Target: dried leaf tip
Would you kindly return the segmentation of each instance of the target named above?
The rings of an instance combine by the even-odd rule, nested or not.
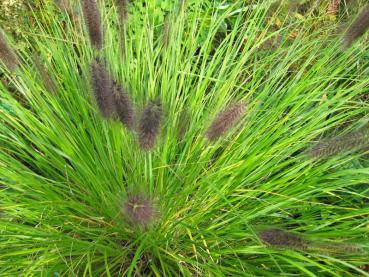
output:
[[[262,242],[270,246],[275,247],[280,247],[296,249],[305,249],[307,246],[307,242],[298,235],[293,233],[278,229],[266,229],[268,230],[263,230],[257,233],[258,236]]]
[[[143,111],[139,123],[139,142],[141,149],[147,151],[153,148],[156,142],[160,127],[162,115],[162,109],[160,103],[156,102],[151,102]]]
[[[158,215],[156,206],[154,200],[147,196],[143,193],[128,193],[127,197],[124,200],[121,209],[122,214],[125,219],[127,223],[142,227],[146,227],[155,221],[157,215]]]
[[[0,30],[0,60],[5,66],[9,71],[15,71],[19,64],[19,61],[16,55],[8,44],[4,35],[1,29]],[[0,64],[1,66],[1,62]]]
[[[238,123],[246,111],[246,104],[241,101],[227,107],[224,111],[219,114],[218,115],[208,129],[206,133],[207,140],[214,141],[231,129],[235,125]]]
[[[102,28],[101,24],[100,13],[98,7],[97,0],[82,0],[83,16],[84,14],[85,21],[88,31],[90,39],[92,44],[96,49],[100,49],[102,48],[103,40]]]
[[[105,67],[99,60],[95,60],[91,66],[91,81],[93,90],[97,105],[103,117],[108,118],[114,113],[115,109],[114,97],[113,88],[113,83],[109,76],[109,75]]]
[[[127,94],[118,84],[114,84],[114,95],[116,111],[117,115],[119,119],[128,129],[132,129],[134,126],[134,109],[132,104]]]
[[[346,48],[350,47],[353,43],[363,35],[365,34],[369,27],[369,5],[367,5],[360,11],[356,18],[347,30],[344,35],[343,40],[343,47]]]
[[[338,137],[330,139],[324,140],[318,143],[307,152],[308,156],[312,157],[316,157],[323,158],[332,156],[337,154],[342,153],[349,151],[358,150],[364,149],[369,146],[369,128],[365,128],[358,131],[354,132]]]

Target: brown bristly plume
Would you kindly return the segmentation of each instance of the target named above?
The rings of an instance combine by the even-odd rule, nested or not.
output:
[[[16,55],[8,44],[4,35],[1,29],[0,30],[0,61],[1,59],[0,65],[1,67],[1,62],[6,66],[8,70],[13,72],[18,67],[19,63],[19,61]]]
[[[118,10],[118,11],[120,18],[120,22],[123,23],[127,19],[128,15],[128,0],[115,0],[115,4]]]
[[[40,77],[47,91],[51,92],[52,93],[56,93],[56,91],[57,91],[55,82],[50,75],[45,66],[40,56],[36,54],[34,54],[33,57],[33,61]]]
[[[98,8],[97,0],[82,0],[82,5],[84,18],[86,23],[90,39],[93,46],[97,49],[101,49],[103,44],[103,38],[101,22],[99,9]]]
[[[274,228],[270,228],[272,229],[268,229],[257,232],[258,237],[261,241],[269,246],[274,247],[278,247],[294,249],[298,249],[302,250],[307,248],[308,242],[302,238],[298,235],[297,234]]]
[[[236,124],[237,124],[246,111],[246,104],[241,101],[227,107],[224,111],[219,114],[218,115],[208,129],[206,133],[206,136],[209,141],[214,141],[224,134]]]
[[[55,3],[61,11],[71,12],[70,11],[72,10],[71,7],[69,0],[55,0]]]
[[[369,147],[369,128],[364,128],[358,131],[349,133],[345,135],[338,137],[321,141],[319,142],[308,151],[308,156],[313,157],[318,157],[323,158],[332,156],[341,153],[354,150],[360,150]]]
[[[116,112],[120,121],[129,129],[132,129],[134,125],[134,109],[132,103],[129,98],[129,97],[125,91],[118,84],[114,83],[114,96]]]
[[[141,192],[139,193],[128,193],[127,197],[124,199],[122,207],[121,212],[127,223],[146,228],[149,225],[154,222],[158,214],[156,205],[155,201],[143,193]]]
[[[105,67],[99,60],[95,60],[91,65],[91,81],[94,94],[98,107],[103,117],[108,118],[114,114],[115,110],[114,96],[113,87],[113,83]]]
[[[152,102],[146,106],[146,107],[143,111],[139,123],[139,143],[142,150],[147,151],[153,148],[157,139],[160,127],[162,115],[162,109],[160,103],[156,102]]]
[[[366,33],[366,32],[369,28],[369,5],[366,5],[359,13],[356,18],[344,34],[343,43],[344,48],[348,48],[349,47],[359,38]]]

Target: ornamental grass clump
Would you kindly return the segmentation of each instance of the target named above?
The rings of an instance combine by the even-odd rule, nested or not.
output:
[[[230,1],[221,5],[213,1],[183,1],[180,10],[170,1],[130,2],[128,16],[122,29],[114,0],[98,0],[105,42],[87,43],[86,36],[73,22],[72,17],[54,8],[45,8],[37,16],[22,51],[12,50],[22,63],[14,75],[1,69],[0,96],[0,209],[5,216],[0,218],[0,276],[331,276],[365,276],[364,266],[368,264],[369,237],[368,224],[368,193],[369,165],[364,151],[320,159],[305,154],[313,147],[312,141],[341,129],[351,122],[368,122],[368,105],[362,99],[369,91],[367,44],[355,44],[341,52],[341,37],[334,37],[335,24],[323,24],[327,19],[310,12],[303,21],[294,15],[281,19],[275,29],[269,27],[273,21],[268,16],[271,1],[255,1],[250,5],[244,1]],[[310,249],[310,243],[305,243],[305,236],[319,241],[354,243],[361,251],[322,251]],[[44,58],[43,64],[57,85],[57,93],[47,93],[32,61],[34,53]],[[252,227],[265,224],[287,230],[261,234],[255,233]],[[163,28],[165,12],[170,13],[168,43],[163,47]],[[261,45],[270,37],[282,37],[276,47],[261,50]],[[177,134],[182,134],[180,120],[186,126],[181,141]],[[304,234],[303,241],[290,234]],[[184,109],[189,115],[180,119]],[[282,243],[288,248],[273,246]],[[278,9],[273,16],[281,16]]]

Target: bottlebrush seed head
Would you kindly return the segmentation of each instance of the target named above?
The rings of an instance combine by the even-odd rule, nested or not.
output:
[[[139,123],[139,142],[141,149],[146,151],[152,149],[157,139],[157,136],[159,132],[161,122],[162,114],[162,109],[160,103],[152,102],[143,110]]]
[[[143,227],[146,227],[155,221],[157,214],[157,209],[155,204],[153,200],[145,195],[144,193],[129,193],[123,203],[121,212],[128,223]]]
[[[347,30],[344,35],[343,41],[343,45],[345,48],[349,47],[359,38],[363,35],[365,34],[369,27],[369,5],[366,5],[359,13],[356,18]]]
[[[307,152],[310,157],[327,157],[331,156],[348,151],[353,150],[366,149],[369,145],[369,129],[367,128],[362,129],[362,130],[350,133],[340,137],[324,140],[318,143]]]
[[[121,22],[123,22],[127,19],[128,15],[128,0],[115,0],[115,5],[117,6],[119,15],[121,20]]]
[[[84,18],[92,45],[97,49],[101,49],[102,48],[103,40],[102,28],[101,24],[100,13],[98,7],[97,0],[82,0],[82,5]]]
[[[116,112],[120,121],[124,124],[127,128],[132,129],[134,125],[134,109],[132,104],[127,94],[119,85],[115,83],[114,86],[114,95]]]
[[[108,118],[114,113],[115,109],[114,96],[113,87],[113,83],[109,76],[108,72],[101,62],[95,59],[91,66],[91,78],[92,86],[97,105],[103,117]]]
[[[258,237],[266,244],[270,246],[281,247],[298,249],[302,249],[306,248],[307,244],[308,243],[299,236],[293,233],[288,232],[278,229],[266,229],[268,230],[264,230],[257,233]]]
[[[208,129],[206,133],[207,140],[214,141],[231,129],[234,125],[238,123],[241,118],[244,114],[246,110],[246,105],[242,102],[238,102],[228,107],[225,110],[219,114],[218,115]]]
[[[18,67],[19,63],[19,61],[16,55],[8,44],[6,40],[4,33],[3,35],[1,28],[0,31],[0,59],[2,63],[6,66],[9,71],[13,71]],[[1,62],[0,65],[1,67]]]

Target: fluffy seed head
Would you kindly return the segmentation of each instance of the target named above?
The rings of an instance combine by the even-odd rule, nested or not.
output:
[[[18,59],[16,55],[13,51],[8,44],[4,35],[2,32],[1,28],[0,30],[0,61],[1,59],[0,65],[1,67],[1,62],[6,66],[8,70],[13,71],[18,67],[19,63]]]
[[[121,211],[124,217],[128,223],[133,224],[139,226],[146,227],[150,224],[153,223],[157,214],[157,210],[154,201],[142,193],[129,193],[123,203]]]
[[[270,246],[281,247],[298,249],[302,249],[306,248],[307,244],[307,242],[297,235],[296,234],[277,229],[269,229],[258,232],[258,237],[266,244]]]
[[[118,116],[120,121],[129,129],[133,128],[134,122],[134,111],[133,106],[127,94],[118,84],[114,84],[114,96],[116,112]]]
[[[206,133],[206,137],[211,141],[214,141],[224,134],[236,124],[237,124],[246,110],[246,106],[243,102],[239,102],[237,103],[232,105],[228,107],[222,112],[218,115],[208,129]]]
[[[55,0],[56,5],[58,6],[60,10],[64,11],[68,11],[68,13],[71,9],[69,0]]]
[[[92,44],[95,48],[100,49],[102,48],[103,40],[102,29],[101,24],[100,13],[98,7],[97,0],[82,0],[82,3],[83,13],[87,27],[90,39]]]
[[[114,96],[113,87],[113,83],[109,76],[108,72],[101,62],[95,59],[91,66],[91,81],[94,94],[98,107],[103,117],[108,118],[114,113],[115,109]]]
[[[139,124],[139,142],[141,149],[146,151],[152,149],[156,141],[159,132],[162,114],[162,111],[160,103],[152,102],[144,109],[142,113]]]
[[[318,143],[308,151],[308,156],[313,157],[318,157],[323,158],[332,156],[337,154],[346,152],[348,151],[364,149],[369,147],[369,129],[367,128],[358,131],[350,133],[343,136],[331,139],[324,140]]]
[[[357,16],[344,35],[343,41],[343,45],[345,48],[349,47],[359,38],[363,35],[365,34],[369,27],[369,4],[362,9],[362,10]]]
[[[121,22],[123,22],[127,19],[128,15],[128,0],[115,0],[115,5],[117,6],[119,15],[120,17]]]

